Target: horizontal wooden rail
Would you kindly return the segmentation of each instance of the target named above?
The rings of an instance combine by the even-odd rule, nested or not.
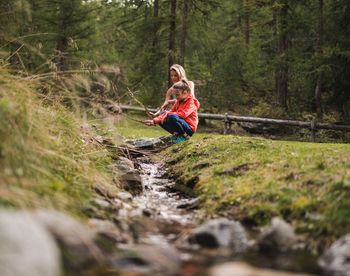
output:
[[[225,127],[224,132],[225,134],[233,122],[246,122],[255,123],[268,124],[288,126],[292,126],[309,129],[311,132],[311,140],[315,142],[315,132],[320,129],[332,130],[345,131],[350,131],[350,125],[344,125],[321,123],[317,122],[314,120],[309,121],[309,122],[293,120],[288,120],[276,119],[253,117],[239,116],[223,114],[198,113],[198,117],[201,118],[211,120],[219,120],[225,122]],[[124,110],[145,111],[145,108],[139,107],[121,105],[120,108]],[[148,111],[154,112],[158,109],[151,109],[151,107]]]

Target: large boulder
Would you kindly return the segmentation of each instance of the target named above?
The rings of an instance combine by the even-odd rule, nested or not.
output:
[[[94,242],[94,233],[85,226],[67,215],[53,210],[39,210],[32,213],[32,217],[48,230],[56,240],[60,246],[64,263],[66,269],[73,271],[82,271],[100,263],[104,259],[99,249]]]
[[[115,256],[112,262],[112,266],[119,271],[121,271],[123,275],[180,275],[181,269],[181,261],[180,254],[175,247],[168,244],[164,244],[154,245],[148,244],[150,245],[137,245],[126,248],[124,250],[120,256]]]
[[[324,271],[327,275],[340,276],[350,276],[350,234],[346,234],[348,235],[342,237],[332,244],[330,248],[323,254],[319,261],[319,264]]]
[[[281,219],[277,217],[272,219],[271,225],[268,228],[264,230],[258,239],[258,246],[260,251],[271,253],[276,252],[283,252],[292,249],[295,244],[296,246],[297,239],[295,235],[292,227],[288,223]]]
[[[235,253],[243,253],[248,247],[249,243],[246,234],[245,230],[239,222],[233,221],[223,218],[209,221],[193,231],[189,237],[189,241],[190,243],[199,245],[200,247],[209,248],[224,248],[229,249]]]
[[[209,269],[208,273],[206,274],[209,276],[307,276],[307,274],[291,273],[286,272],[282,271],[277,271],[268,269],[264,269],[256,268],[252,266],[242,262],[227,262],[229,263],[225,263],[217,265]]]
[[[137,195],[143,192],[143,187],[141,177],[138,171],[136,170],[130,170],[130,171],[122,173],[120,177],[120,181],[122,188],[129,192],[133,195]]]
[[[1,275],[6,276],[56,276],[61,275],[60,266],[60,255],[59,250],[53,238],[43,225],[39,223],[27,213],[21,212],[10,212],[2,211],[0,214],[0,267]]]

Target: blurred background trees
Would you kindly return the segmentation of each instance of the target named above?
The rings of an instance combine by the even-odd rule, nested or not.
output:
[[[0,0],[1,15],[0,20],[0,63],[26,74],[92,69],[110,66],[120,68],[119,88],[107,93],[112,100],[123,99],[128,87],[147,105],[156,106],[164,99],[164,94],[168,86],[168,68],[171,63],[183,64],[189,78],[196,82],[196,94],[202,104],[202,111],[223,112],[229,111],[237,114],[273,117],[298,118],[313,116],[327,120],[350,122],[350,3],[345,0],[310,0],[304,1],[284,0],[110,0]]]

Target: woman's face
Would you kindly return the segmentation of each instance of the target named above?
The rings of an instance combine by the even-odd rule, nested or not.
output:
[[[172,82],[172,83],[176,83],[176,82],[180,81],[180,79],[176,71],[174,70],[170,70],[170,78]]]

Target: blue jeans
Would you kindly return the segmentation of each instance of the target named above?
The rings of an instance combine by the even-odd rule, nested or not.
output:
[[[190,136],[194,135],[193,134],[193,132],[191,128],[186,121],[182,118],[174,114],[172,114],[167,117],[167,118],[162,125],[162,123],[159,125],[164,129],[172,134],[176,133],[175,132],[179,135],[183,135],[185,133]]]

